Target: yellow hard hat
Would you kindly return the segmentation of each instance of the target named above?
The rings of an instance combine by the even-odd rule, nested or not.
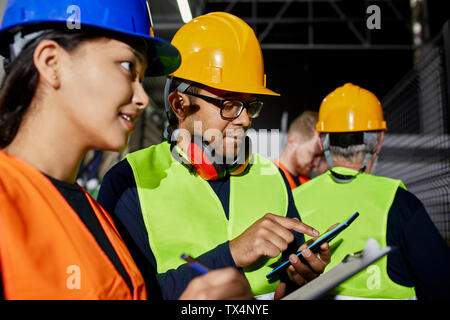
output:
[[[264,73],[264,65],[262,53],[259,43],[251,27],[241,19],[231,14],[223,12],[213,12],[193,19],[179,29],[172,40],[172,44],[180,51],[182,59],[181,66],[171,75],[180,78],[196,82],[218,89],[236,92],[279,96],[280,95],[266,88],[266,77]]]
[[[367,90],[347,82],[345,85],[336,89],[323,100],[320,107],[316,128],[317,132],[345,132],[368,131],[386,130],[386,123],[384,120],[381,103],[374,94]]]

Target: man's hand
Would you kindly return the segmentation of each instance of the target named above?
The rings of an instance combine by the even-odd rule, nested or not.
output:
[[[293,241],[294,237],[290,230],[292,230],[315,237],[319,235],[318,231],[296,219],[282,217],[268,213],[265,216],[258,220],[235,239],[231,240],[229,244],[231,253],[237,267],[245,267],[256,261],[263,256],[272,258],[277,257],[283,251],[287,249],[289,243]]]
[[[316,237],[304,243],[297,251],[302,251],[302,257],[306,260],[307,264],[302,263],[299,257],[294,254],[290,255],[289,258],[291,265],[288,269],[288,273],[290,278],[300,286],[312,280],[320,275],[324,271],[325,267],[329,264],[331,252],[328,243],[323,243],[320,247],[320,251],[314,255],[310,250],[306,248],[319,238]],[[326,232],[331,231],[339,225],[338,223],[331,226]]]
[[[324,242],[320,247],[320,251],[314,255],[309,249],[303,249],[302,255],[306,261],[306,264],[301,261],[295,254],[290,255],[289,258],[291,265],[287,268],[290,279],[300,286],[301,286],[314,279],[322,273],[330,261],[330,256],[331,252],[328,243]],[[286,287],[286,283],[281,282],[277,287],[275,293],[274,300],[279,300],[285,295]]]
[[[179,298],[181,300],[249,300],[253,299],[253,295],[251,291],[250,286],[246,278],[239,273],[235,268],[225,268],[212,271],[205,275],[200,276],[192,280]]]
[[[324,271],[325,267],[329,264],[331,252],[328,243],[324,242],[320,247],[320,251],[314,255],[309,249],[305,249],[301,252],[303,257],[306,261],[306,264],[301,261],[295,254],[291,254],[289,258],[291,265],[287,269],[290,277],[294,282],[301,286],[319,276]]]

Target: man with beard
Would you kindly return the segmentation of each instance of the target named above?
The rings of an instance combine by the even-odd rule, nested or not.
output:
[[[329,262],[329,247],[325,243],[318,254],[305,249],[303,262],[294,254],[290,256],[292,265],[282,284],[278,281],[270,281],[265,277],[281,257],[282,252],[295,252],[304,241],[303,233],[313,236],[319,235],[314,229],[301,223],[290,192],[286,187],[278,168],[269,160],[253,153],[245,132],[250,128],[252,119],[257,117],[263,104],[255,95],[279,95],[265,87],[264,66],[261,49],[253,30],[242,19],[227,13],[216,12],[195,18],[176,33],[171,43],[181,51],[182,65],[168,79],[165,90],[166,110],[169,120],[168,141],[128,155],[105,176],[98,200],[113,216],[122,234],[128,234],[126,241],[136,260],[156,266],[163,297],[167,299],[177,298],[189,281],[199,274],[186,266],[180,258],[183,253],[192,255],[209,268],[236,267],[247,277],[255,297],[268,298],[279,297],[285,292],[287,282],[301,285],[318,276]]]

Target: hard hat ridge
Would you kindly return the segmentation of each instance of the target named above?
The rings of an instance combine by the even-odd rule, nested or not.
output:
[[[384,119],[381,103],[373,93],[365,89],[350,83],[346,83],[329,94],[324,98],[320,107],[318,121],[315,129],[319,132],[349,132],[386,130],[386,123]]]
[[[263,56],[258,40],[250,26],[241,19],[231,14],[223,12],[213,12],[195,18],[179,29],[172,40],[172,44],[180,50],[182,58],[182,65],[171,76],[199,83],[213,88],[235,92],[269,95],[280,95],[266,88]]]

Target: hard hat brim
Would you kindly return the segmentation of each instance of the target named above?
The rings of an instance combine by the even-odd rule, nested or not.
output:
[[[256,94],[267,95],[276,96],[280,96],[280,94],[273,91],[267,88],[264,88],[260,90],[256,90],[255,92],[249,92],[247,93]]]
[[[186,77],[180,76],[176,73],[169,75],[175,77],[182,79],[195,82],[215,89],[228,91],[230,92],[245,93],[250,94],[261,95],[280,96],[280,94],[273,91],[265,87],[256,87],[258,88],[252,87],[248,88],[248,87],[237,86],[236,84],[226,84],[222,83],[220,84],[207,82],[200,79],[189,77],[189,79]]]
[[[163,76],[173,73],[181,64],[181,56],[177,48],[167,41],[163,39],[156,37],[137,35],[141,37],[148,43],[149,47],[154,48],[154,53],[148,52],[147,56],[148,66],[146,73],[146,76],[152,77]]]
[[[326,125],[323,121],[319,121],[316,125],[316,131],[319,133],[346,133],[355,132],[378,131],[383,131],[387,130],[386,121],[374,121],[366,123],[363,125],[353,127],[349,128],[345,128],[341,126],[336,126]]]

